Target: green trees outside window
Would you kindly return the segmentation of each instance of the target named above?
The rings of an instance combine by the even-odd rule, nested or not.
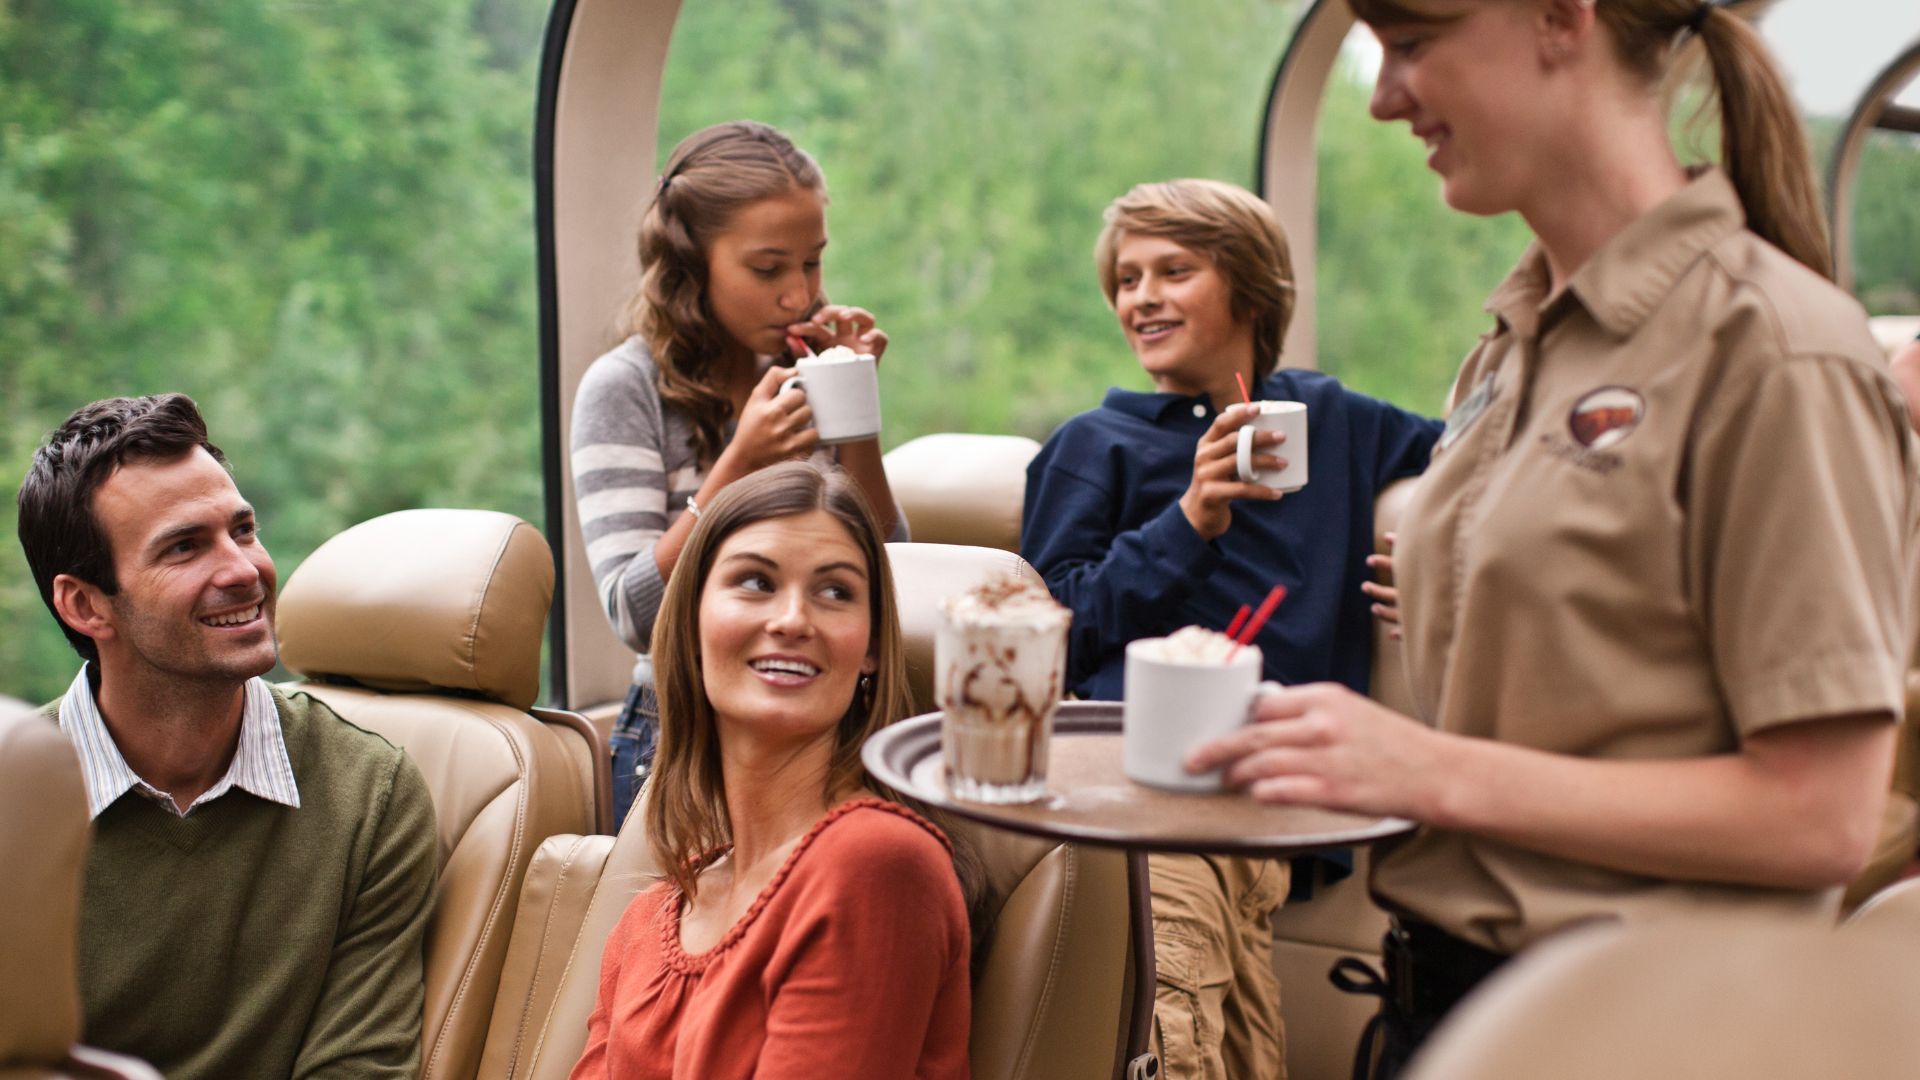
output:
[[[530,161],[536,74],[547,0],[331,0],[327,3],[0,0],[0,489],[0,693],[38,701],[62,691],[77,663],[39,602],[15,540],[12,491],[36,442],[76,406],[103,395],[180,390],[198,397],[260,516],[283,579],[317,543],[358,520],[408,506],[477,506],[540,520],[537,312]],[[1104,204],[1137,181],[1199,175],[1253,185],[1264,97],[1300,6],[1289,0],[685,0],[664,81],[661,149],[703,124],[746,115],[782,126],[823,163],[833,199],[826,283],[835,298],[872,307],[894,338],[883,377],[888,445],[935,430],[1010,431],[1040,437],[1115,384],[1145,387],[1097,288],[1090,253]],[[1470,220],[1444,210],[1415,139],[1365,118],[1368,87],[1352,70],[1330,87],[1318,145],[1290,151],[1320,154],[1319,363],[1360,389],[1437,413],[1457,362],[1488,323],[1479,305],[1525,243],[1515,219]],[[1870,145],[1860,188],[1859,292],[1876,311],[1920,311],[1920,149],[1888,137]]]

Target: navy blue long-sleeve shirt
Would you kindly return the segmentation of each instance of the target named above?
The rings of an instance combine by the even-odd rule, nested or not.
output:
[[[1137,638],[1164,635],[1191,623],[1223,630],[1242,604],[1257,605],[1276,582],[1287,585],[1287,597],[1258,635],[1267,678],[1287,684],[1333,679],[1365,693],[1371,664],[1370,602],[1360,588],[1372,548],[1374,498],[1390,481],[1423,472],[1442,424],[1346,389],[1330,375],[1282,368],[1259,385],[1260,399],[1302,401],[1308,408],[1310,482],[1276,503],[1236,500],[1229,530],[1211,542],[1200,539],[1177,505],[1190,482],[1195,448],[1216,414],[1209,397],[1110,389],[1101,407],[1072,418],[1056,431],[1029,466],[1021,547],[1057,600],[1072,610],[1067,682],[1082,698],[1119,700],[1123,690],[1124,646]]]

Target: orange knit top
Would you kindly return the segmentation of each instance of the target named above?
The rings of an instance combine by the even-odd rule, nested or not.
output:
[[[665,880],[636,896],[608,940],[585,1052],[571,1074],[572,1080],[711,1080],[839,1077],[848,1080],[967,1080],[970,1012],[968,921],[946,838],[935,826],[903,807],[877,798],[859,798],[833,808],[802,838],[741,919],[708,952],[689,954],[680,947],[681,892]]]

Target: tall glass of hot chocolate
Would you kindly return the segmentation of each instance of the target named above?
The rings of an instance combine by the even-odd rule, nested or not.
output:
[[[942,746],[948,788],[957,798],[986,803],[1022,803],[1040,799],[1046,792],[1047,752],[1053,717],[1064,688],[1067,631],[1072,615],[1035,581],[1010,576],[989,581],[942,601],[943,620],[936,632],[935,696],[943,713]]]

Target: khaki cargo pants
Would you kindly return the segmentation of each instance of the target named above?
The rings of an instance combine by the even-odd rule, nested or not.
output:
[[[1285,862],[1228,857],[1160,854],[1149,856],[1157,973],[1153,1048],[1161,1060],[1163,1080],[1282,1080],[1286,1074],[1278,979],[1273,972],[1271,915],[1288,893],[1289,867]]]

